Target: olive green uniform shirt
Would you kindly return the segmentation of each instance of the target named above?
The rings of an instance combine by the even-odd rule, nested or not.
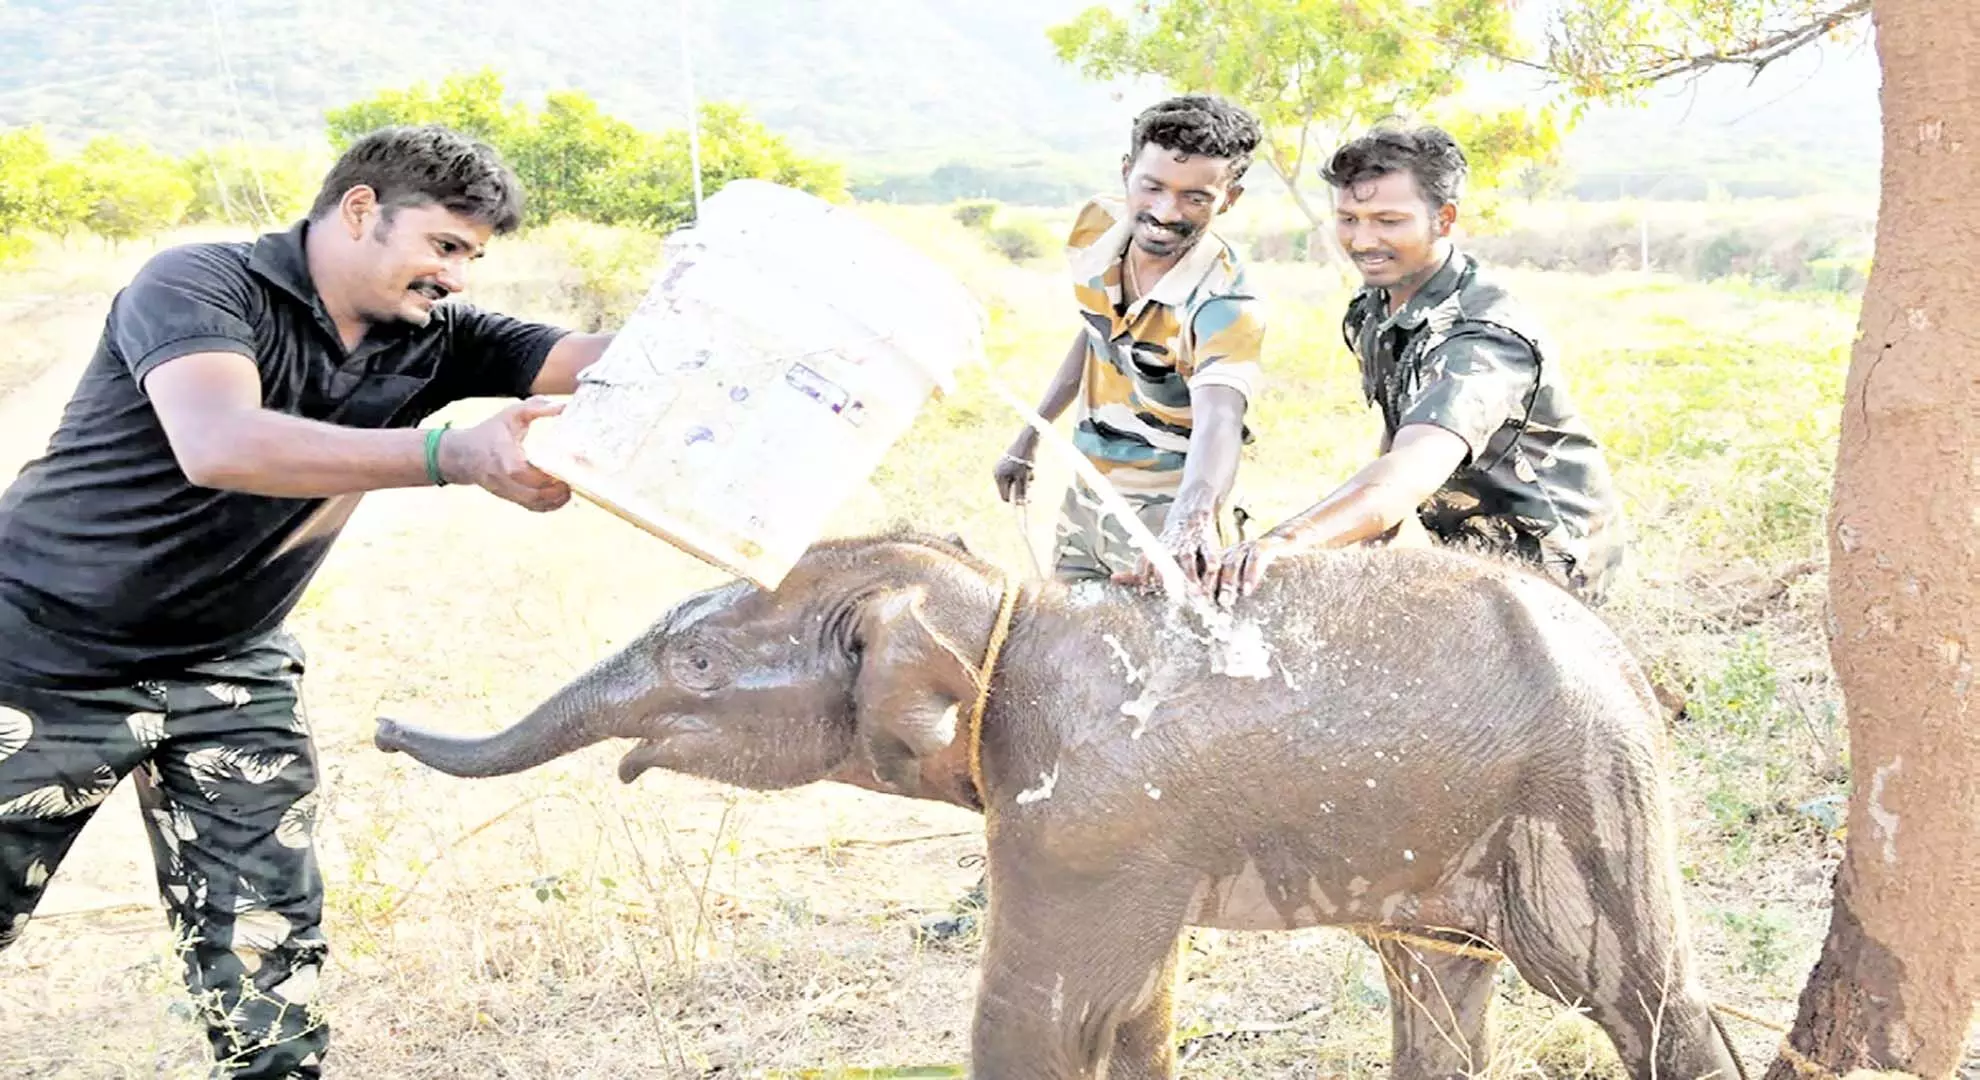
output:
[[[1571,404],[1557,360],[1546,353],[1538,327],[1473,257],[1455,249],[1437,273],[1398,311],[1389,315],[1386,290],[1365,287],[1351,302],[1342,330],[1359,360],[1367,400],[1380,408],[1389,438],[1409,424],[1431,424],[1456,434],[1467,446],[1467,457],[1442,488],[1418,509],[1424,527],[1442,542],[1517,556],[1592,603],[1601,599],[1622,559],[1622,512],[1604,454],[1592,431]]]

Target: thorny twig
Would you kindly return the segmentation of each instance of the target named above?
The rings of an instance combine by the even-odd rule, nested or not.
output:
[[[1189,1038],[1180,1045],[1178,1056],[1178,1063],[1187,1063],[1213,1042],[1229,1041],[1287,1030],[1312,1017],[1332,1012],[1332,1004],[1323,1002],[1315,1002],[1288,1015],[1283,1020],[1275,1022],[1245,1022]]]

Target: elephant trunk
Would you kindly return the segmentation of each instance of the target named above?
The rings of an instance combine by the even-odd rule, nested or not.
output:
[[[518,773],[625,731],[639,716],[640,698],[654,684],[648,661],[633,647],[607,659],[542,702],[529,715],[509,728],[481,737],[451,735],[379,717],[374,736],[374,744],[385,752],[404,752],[431,768],[457,777],[478,778]]]

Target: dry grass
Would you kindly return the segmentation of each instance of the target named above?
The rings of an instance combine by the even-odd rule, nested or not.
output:
[[[372,718],[382,712],[469,732],[507,723],[715,573],[586,505],[538,518],[469,490],[380,494],[369,499],[293,622],[313,654],[306,688],[328,792],[320,823],[333,962],[325,978],[335,1074],[358,1077],[716,1077],[957,1062],[966,1053],[974,948],[916,949],[908,929],[974,881],[975,817],[958,810],[829,787],[757,795],[652,772],[631,788],[613,779],[613,748],[595,747],[521,776],[472,783],[445,778],[369,747]],[[1714,997],[1785,1021],[1825,926],[1828,878],[1840,848],[1808,801],[1842,792],[1836,696],[1821,649],[1821,511],[1852,313],[1839,306],[1652,280],[1521,272],[1517,281],[1552,324],[1581,399],[1613,447],[1639,530],[1638,556],[1611,617],[1694,705],[1672,734],[1688,899]],[[185,1016],[131,793],[118,791],[57,875],[41,918],[0,964],[0,1075],[42,1078],[202,1075],[204,1046]],[[1387,1051],[1386,995],[1375,956],[1332,931],[1215,935],[1190,960],[1178,1007],[1195,1077],[1381,1076]],[[1341,292],[1310,266],[1260,266],[1260,281],[1274,301],[1271,363],[1279,378],[1255,417],[1260,437],[1242,473],[1248,506],[1267,522],[1303,506],[1363,460],[1376,434],[1335,334]],[[1008,568],[1026,567],[1016,516],[996,500],[987,473],[1015,424],[984,392],[979,370],[912,431],[836,524],[842,532],[901,518],[960,531]],[[1012,266],[942,212],[873,207],[873,214],[946,260],[992,305],[992,372],[1030,397],[1061,354],[1072,326],[1051,260]],[[1611,1076],[1614,1056],[1589,1024],[1504,974],[1496,1076]],[[74,304],[61,330],[10,281],[4,324],[16,365],[67,364],[87,347],[126,257],[94,268],[79,300],[51,284],[37,303]],[[497,248],[483,297],[528,315],[570,310],[568,246],[540,238]],[[10,462],[33,452],[55,416],[7,417]],[[1041,545],[1064,468],[1047,462],[1029,526]],[[1776,1035],[1735,1023],[1750,1062],[1767,1060]]]

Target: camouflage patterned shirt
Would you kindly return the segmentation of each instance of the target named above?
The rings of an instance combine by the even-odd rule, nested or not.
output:
[[[1591,602],[1600,600],[1622,558],[1622,513],[1606,460],[1596,438],[1571,405],[1556,359],[1547,356],[1536,325],[1470,255],[1454,250],[1445,264],[1399,311],[1389,315],[1386,290],[1365,287],[1350,303],[1342,331],[1358,358],[1368,401],[1380,408],[1388,438],[1408,424],[1432,424],[1460,436],[1470,452],[1449,480],[1417,513],[1427,530],[1443,542],[1519,556]]]
[[[1165,275],[1132,304],[1123,306],[1122,261],[1134,223],[1119,200],[1093,199],[1080,212],[1067,240],[1074,290],[1086,328],[1087,349],[1074,437],[1076,446],[1125,498],[1173,497],[1180,485],[1192,427],[1191,389],[1209,384],[1231,387],[1253,401],[1260,386],[1260,355],[1265,327],[1264,303],[1250,292],[1236,251],[1213,233],[1205,233]]]

